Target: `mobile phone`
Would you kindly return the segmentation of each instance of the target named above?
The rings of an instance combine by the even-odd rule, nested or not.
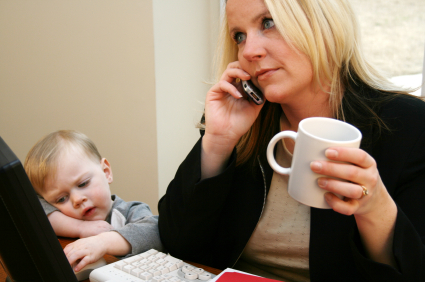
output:
[[[242,80],[242,85],[245,92],[251,99],[255,103],[258,105],[260,105],[264,103],[263,95],[261,91],[250,81],[246,81]]]

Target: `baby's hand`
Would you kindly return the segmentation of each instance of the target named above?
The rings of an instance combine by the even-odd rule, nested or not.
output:
[[[67,245],[64,249],[65,254],[69,262],[73,268],[75,272],[79,271],[85,266],[91,263],[98,261],[106,252],[107,248],[104,241],[98,238],[98,236],[92,236],[92,237],[81,239]]]
[[[86,238],[88,237],[97,235],[104,232],[108,232],[114,228],[107,222],[102,220],[97,220],[95,221],[82,221],[79,228],[78,227],[79,233],[79,238]]]

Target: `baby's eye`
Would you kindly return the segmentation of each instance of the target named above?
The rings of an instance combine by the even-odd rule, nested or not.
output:
[[[61,197],[61,198],[57,200],[57,204],[59,204],[65,202],[67,198],[67,196],[63,196],[65,197]]]
[[[263,26],[265,29],[269,29],[275,26],[273,19],[264,19],[263,22]]]
[[[245,40],[246,36],[246,35],[240,32],[236,33],[233,37],[233,38],[237,45],[238,44],[239,44]]]
[[[78,185],[79,189],[80,188],[86,187],[89,183],[89,180],[85,181]]]

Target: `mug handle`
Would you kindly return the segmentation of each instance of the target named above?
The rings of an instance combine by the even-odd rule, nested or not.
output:
[[[281,139],[286,138],[290,138],[294,140],[295,141],[298,134],[296,132],[292,131],[282,131],[274,136],[269,143],[268,147],[267,148],[267,159],[270,165],[277,173],[286,175],[290,175],[291,171],[291,167],[287,168],[282,167],[278,165],[274,157],[274,148],[277,142]]]

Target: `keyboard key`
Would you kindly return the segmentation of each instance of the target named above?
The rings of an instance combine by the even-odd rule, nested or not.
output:
[[[143,258],[147,258],[151,256],[153,254],[146,252],[142,253],[138,255]]]
[[[144,270],[137,268],[133,269],[132,269],[130,273],[132,275],[136,277],[139,277],[140,274],[144,272]]]
[[[162,274],[161,271],[154,269],[149,270],[148,272],[153,274],[153,276],[158,276]]]
[[[189,272],[185,274],[185,278],[189,280],[194,280],[198,278],[198,274],[197,274],[193,272]]]
[[[158,252],[155,256],[159,258],[160,259],[162,259],[168,255],[164,254],[166,253]]]
[[[171,264],[173,265],[168,267],[168,268],[170,271],[171,272],[178,269],[177,265],[175,264]]]
[[[140,258],[138,257],[132,256],[134,257],[130,257],[123,260],[125,262],[129,264],[133,263],[140,260]]]
[[[160,282],[166,279],[161,276],[155,276],[150,280],[153,282]]]
[[[140,274],[139,277],[140,278],[144,280],[148,280],[152,278],[154,276],[150,273],[148,272],[144,272]]]
[[[205,271],[203,270],[205,269],[199,268],[193,268],[195,269],[191,270],[193,272],[199,274]]]
[[[175,277],[170,274],[163,274],[162,277],[166,278],[164,279],[169,279],[173,277]]]
[[[157,254],[158,252],[158,251],[154,249],[151,249],[147,251],[149,253],[153,255]]]
[[[180,260],[169,255],[163,258],[165,259],[165,260],[169,262],[175,263],[179,261]]]
[[[119,261],[115,263],[114,266],[116,268],[120,270],[122,270],[122,267],[128,264],[123,261]]]
[[[182,271],[185,273],[188,273],[193,269],[195,268],[189,265],[185,265],[182,267]]]
[[[130,264],[136,267],[138,267],[144,265],[144,264],[139,261],[137,261]]]
[[[130,273],[131,271],[132,270],[136,268],[137,267],[135,267],[131,265],[127,265],[123,267],[122,270],[127,273]]]
[[[139,267],[141,269],[145,271],[147,271],[151,269],[152,268],[148,265],[143,265]]]
[[[209,273],[204,272],[204,273],[199,274],[199,279],[203,281],[207,281],[212,278],[211,274]]]
[[[163,259],[157,259],[159,260],[155,261],[155,263],[162,265],[166,264],[167,263],[169,262]]]
[[[176,262],[178,268],[179,268],[183,267],[184,263],[182,260],[178,260],[177,264]]]

